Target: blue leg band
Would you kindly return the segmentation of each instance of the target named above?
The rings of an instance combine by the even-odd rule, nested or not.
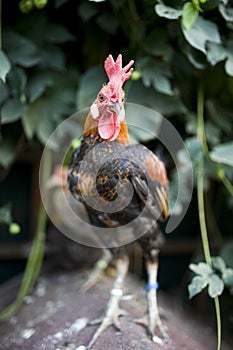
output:
[[[154,289],[154,290],[158,290],[159,286],[159,283],[157,282],[153,284],[148,283],[146,286],[146,288],[148,291]]]

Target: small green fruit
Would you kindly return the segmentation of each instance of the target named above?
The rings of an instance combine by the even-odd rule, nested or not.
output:
[[[33,0],[21,0],[19,3],[19,8],[22,13],[27,14],[31,12],[34,6]]]
[[[131,76],[132,80],[139,80],[141,77],[141,72],[137,70],[135,70],[133,71]]]
[[[20,233],[21,229],[19,225],[16,223],[11,223],[9,228],[9,232],[12,234],[16,234]]]
[[[225,173],[223,169],[222,168],[218,168],[216,171],[217,178],[221,180],[225,177]]]
[[[34,0],[34,4],[37,9],[43,9],[47,4],[48,0]]]

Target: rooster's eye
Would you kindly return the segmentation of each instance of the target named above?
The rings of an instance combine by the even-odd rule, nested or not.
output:
[[[103,102],[105,98],[103,94],[100,93],[99,96],[99,101],[102,102]]]

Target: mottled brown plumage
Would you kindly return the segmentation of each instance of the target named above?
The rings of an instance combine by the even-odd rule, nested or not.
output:
[[[168,197],[167,193],[168,185],[166,173],[164,166],[161,162],[152,152],[142,145],[129,145],[125,146],[117,142],[103,140],[98,136],[90,136],[83,138],[81,146],[78,151],[74,152],[70,166],[69,177],[69,188],[74,195],[88,207],[88,211],[91,216],[95,213],[98,218],[98,224],[101,226],[106,225],[101,219],[103,212],[95,210],[98,206],[100,198],[109,203],[109,205],[118,197],[117,186],[121,189],[120,199],[125,204],[125,198],[128,194],[128,190],[122,181],[125,180],[133,186],[134,194],[129,204],[120,211],[111,213],[105,213],[105,220],[107,215],[114,223],[118,222],[119,226],[127,224],[140,214],[149,196],[152,197],[151,207],[149,213],[156,213],[155,217],[165,220],[168,215]],[[93,203],[93,207],[88,206],[88,202]]]
[[[146,261],[149,281],[148,298],[148,314],[146,320],[139,320],[146,325],[152,337],[156,342],[155,328],[157,327],[162,335],[166,335],[161,323],[158,312],[156,293],[156,287],[159,249],[164,240],[158,225],[158,221],[164,221],[168,216],[168,180],[164,165],[151,151],[141,144],[135,144],[131,146],[124,111],[124,93],[122,89],[123,82],[128,79],[132,71],[132,60],[125,68],[121,68],[121,56],[119,55],[115,63],[110,55],[105,62],[105,68],[110,82],[101,89],[90,109],[84,126],[83,139],[81,145],[73,154],[70,164],[68,180],[70,192],[85,205],[91,223],[96,227],[111,228],[121,227],[130,223],[135,233],[135,238],[142,247]],[[112,323],[119,329],[118,315],[120,317],[119,303],[123,281],[128,265],[128,259],[123,247],[116,248],[119,238],[114,236],[107,237],[99,235],[99,239],[103,241],[103,245],[108,246],[116,259],[116,265],[118,273],[105,314],[100,326],[94,335],[87,348],[90,349],[104,330]],[[120,234],[124,234],[124,230],[120,230]]]

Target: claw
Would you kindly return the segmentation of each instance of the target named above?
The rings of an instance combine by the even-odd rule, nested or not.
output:
[[[108,302],[104,316],[94,321],[90,322],[90,324],[95,324],[100,323],[100,324],[93,336],[91,340],[87,346],[87,349],[90,350],[97,340],[101,335],[110,325],[114,325],[117,330],[121,330],[120,324],[119,317],[126,314],[126,311],[119,308],[119,302],[121,297],[123,293],[122,288],[124,280],[128,270],[128,263],[129,265],[128,259],[120,259],[116,262],[117,272],[117,276],[112,289],[110,298]]]
[[[149,320],[149,314],[145,314],[143,317],[136,319],[134,319],[134,322],[143,326],[146,328],[151,336],[152,341],[156,343],[163,343],[163,340],[168,340],[169,338],[167,331],[167,327],[163,325],[160,319],[160,317],[156,318],[156,320],[150,323]],[[155,330],[157,329],[158,330],[162,337],[162,339],[155,334]]]

